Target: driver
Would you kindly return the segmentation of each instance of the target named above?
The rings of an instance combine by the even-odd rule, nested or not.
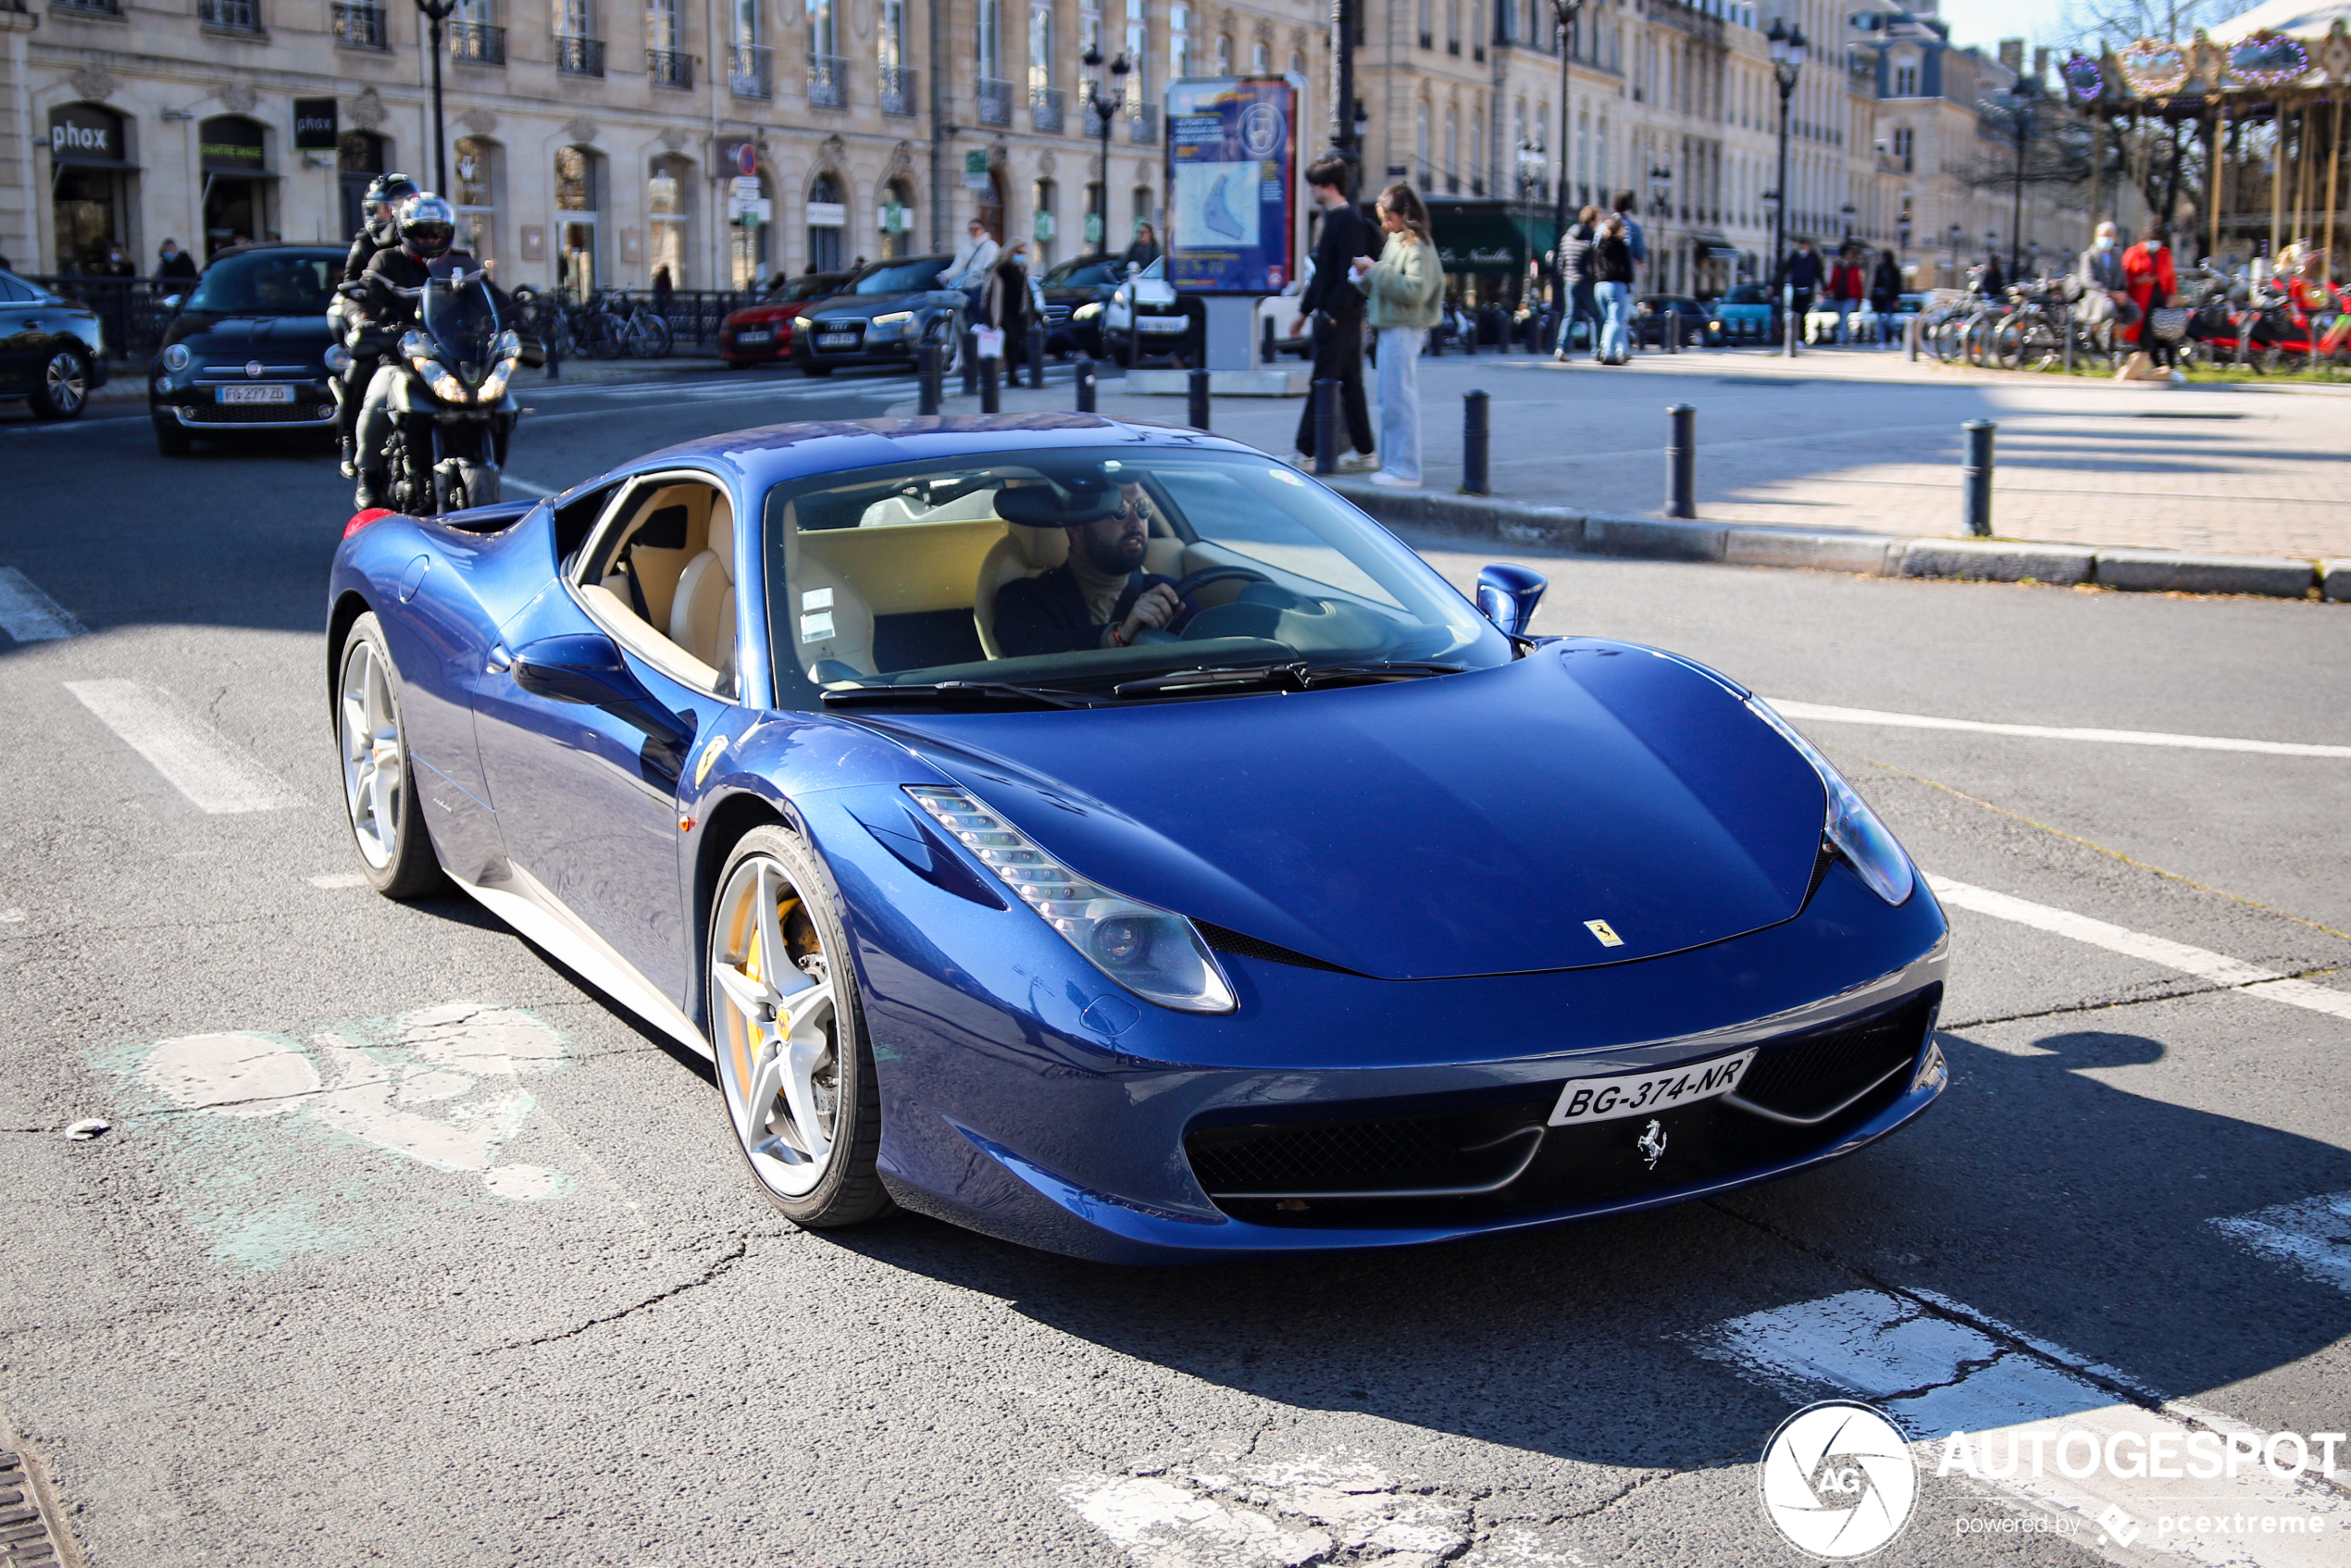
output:
[[[1067,562],[1032,578],[1014,579],[998,590],[994,635],[1007,657],[1129,646],[1146,629],[1177,630],[1194,608],[1177,596],[1172,579],[1140,570],[1147,549],[1149,505],[1139,484],[1128,482],[1080,499],[1093,501],[1088,516],[1064,525],[1070,543]]]

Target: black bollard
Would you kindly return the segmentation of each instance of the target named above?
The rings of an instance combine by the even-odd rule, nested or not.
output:
[[[1277,360],[1275,330],[1273,316],[1261,317],[1260,366],[1272,367]]]
[[[1482,330],[1483,313],[1473,311],[1468,314],[1468,330],[1463,337],[1462,347],[1465,356],[1474,356],[1478,350],[1478,340]]]
[[[1668,407],[1670,429],[1667,451],[1666,516],[1674,518],[1695,518],[1695,406],[1678,403]]]
[[[939,344],[933,342],[924,342],[918,346],[917,357],[919,413],[925,416],[937,416],[940,410],[942,381]]]
[[[1314,473],[1326,477],[1336,472],[1342,435],[1342,424],[1339,400],[1340,383],[1337,379],[1321,379],[1313,382],[1315,451],[1314,455]]]
[[[1669,307],[1667,314],[1668,328],[1667,349],[1670,354],[1679,354],[1682,348],[1683,320],[1678,309]]]
[[[1076,411],[1083,413],[1096,413],[1097,391],[1097,363],[1090,357],[1081,357],[1076,364],[1075,376],[1076,396]]]
[[[1203,368],[1192,368],[1188,374],[1188,422],[1192,428],[1205,431],[1210,429],[1210,372]]]
[[[1490,438],[1488,392],[1474,389],[1464,395],[1462,493],[1476,495],[1490,494],[1489,466]]]
[[[983,414],[993,415],[1001,412],[1001,362],[995,355],[982,357],[978,362],[980,409]]]
[[[1969,534],[1978,537],[1992,536],[1992,495],[1996,423],[1981,419],[1964,422],[1965,450],[1963,461],[1963,521]]]
[[[963,330],[961,351],[962,390],[964,396],[976,393],[978,386],[979,360],[976,330],[967,328]]]

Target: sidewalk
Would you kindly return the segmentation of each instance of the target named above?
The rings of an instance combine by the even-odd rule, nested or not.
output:
[[[1898,351],[1813,350],[1792,361],[1760,351],[1646,353],[1623,368],[1516,355],[1424,359],[1420,369],[1427,493],[1451,493],[1460,486],[1462,393],[1476,388],[1489,392],[1493,499],[1598,514],[1661,516],[1668,404],[1684,401],[1698,408],[1698,515],[1700,521],[1934,538],[1960,536],[1960,425],[1972,418],[1998,423],[1993,524],[1999,537],[2095,546],[2311,558],[2351,556],[2351,406],[2339,388],[2182,389],[1972,371],[1905,361]],[[1211,409],[1213,429],[1272,453],[1288,453],[1300,401],[1222,398]],[[1098,406],[1111,417],[1183,423],[1184,398],[1127,396],[1107,380]],[[1006,412],[1071,407],[1069,388],[1003,392]],[[956,396],[948,410],[970,413],[977,401]]]

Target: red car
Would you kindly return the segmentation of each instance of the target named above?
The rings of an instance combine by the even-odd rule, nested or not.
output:
[[[761,303],[728,314],[719,330],[719,351],[725,364],[731,368],[747,367],[765,363],[790,363],[791,356],[791,322],[808,304],[836,292],[849,277],[848,273],[820,273],[793,278]]]

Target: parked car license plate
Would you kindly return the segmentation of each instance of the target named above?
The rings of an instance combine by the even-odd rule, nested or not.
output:
[[[1735,1089],[1759,1052],[1751,1049],[1734,1055],[1639,1074],[1568,1080],[1549,1122],[1553,1126],[1579,1125],[1650,1114],[1724,1094]]]
[[[1173,333],[1186,331],[1189,325],[1188,317],[1162,317],[1143,316],[1139,321],[1140,330],[1147,333]]]
[[[852,332],[816,333],[814,341],[818,348],[852,348],[856,346],[858,337]]]
[[[736,338],[737,344],[751,344],[765,343],[772,341],[773,333],[765,330],[738,331]]]
[[[226,385],[216,388],[217,402],[223,404],[292,404],[294,400],[295,388],[288,385]]]

